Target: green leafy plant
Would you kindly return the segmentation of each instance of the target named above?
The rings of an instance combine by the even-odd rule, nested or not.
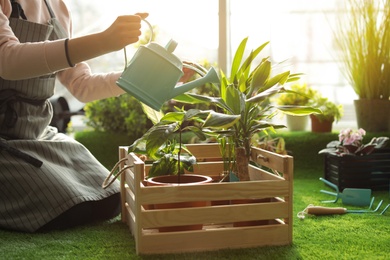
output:
[[[342,117],[344,112],[342,104],[338,105],[328,99],[328,98],[324,97],[319,93],[317,93],[313,98],[311,102],[311,106],[315,107],[321,110],[321,112],[323,113],[311,115],[317,117],[320,122],[327,121],[331,121],[331,122],[335,121],[338,122],[341,118]]]
[[[296,84],[292,84],[290,88],[285,90],[287,91],[286,92],[278,95],[278,97],[274,99],[278,105],[288,105],[301,106],[305,106],[309,105],[310,101],[310,100],[314,95],[316,91],[314,90],[305,83],[294,83]]]
[[[248,38],[244,38],[237,49],[235,53],[229,77],[221,71],[219,93],[220,97],[214,97],[198,95],[190,93],[186,93],[174,98],[185,103],[206,103],[215,105],[221,110],[221,114],[228,115],[236,115],[240,116],[238,121],[231,126],[220,129],[213,129],[203,126],[203,131],[210,135],[215,135],[221,144],[223,156],[228,157],[225,161],[229,163],[228,167],[230,172],[234,172],[241,181],[249,180],[249,174],[248,169],[251,145],[251,138],[256,133],[286,127],[282,125],[271,124],[270,119],[279,111],[289,114],[298,115],[307,115],[313,113],[320,113],[319,109],[301,106],[273,106],[269,99],[276,94],[286,91],[283,84],[299,79],[299,74],[291,74],[289,70],[272,76],[272,65],[269,57],[262,58],[252,71],[251,66],[255,59],[268,43],[268,42],[261,45],[254,50],[245,58],[244,55]]]
[[[96,130],[101,131],[118,134],[119,133],[123,133],[135,138],[140,137],[152,124],[152,123],[143,112],[142,106],[135,98],[128,94],[124,94],[118,97],[113,97],[87,103],[84,109],[87,120],[86,124]]]
[[[338,26],[335,37],[336,43],[340,50],[342,59],[344,65],[346,76],[356,93],[360,99],[383,99],[388,100],[390,96],[390,0],[375,1],[367,0],[349,0],[342,11],[347,10],[345,15],[340,15]]]
[[[138,139],[129,147],[128,152],[133,152],[145,155],[154,162],[149,172],[148,177],[164,175],[178,175],[183,174],[187,171],[192,172],[196,159],[182,142],[182,132],[192,132],[201,140],[205,140],[206,136],[201,129],[203,127],[215,127],[217,128],[229,126],[238,120],[239,116],[233,116],[220,115],[212,110],[204,111],[196,109],[191,109],[187,111],[181,110],[166,113],[158,112],[152,109],[145,107],[145,113],[153,120],[154,124],[142,137]],[[182,151],[186,152],[183,155]]]

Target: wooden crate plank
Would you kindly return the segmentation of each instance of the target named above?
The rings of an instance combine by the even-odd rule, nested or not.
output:
[[[140,188],[140,192],[138,198],[141,204],[156,204],[168,202],[172,202],[195,201],[199,200],[203,201],[233,199],[256,198],[280,197],[289,196],[289,182],[283,181],[250,181],[246,182],[226,183],[214,183],[198,185],[188,186],[164,187],[156,187],[158,186]]]
[[[183,232],[173,232],[162,234],[152,234],[144,235],[143,238],[145,247],[139,248],[140,253],[145,254],[168,253],[173,253],[215,250],[227,248],[244,248],[262,246],[286,245],[292,243],[287,238],[287,229],[286,225],[269,225],[267,226],[263,226],[240,228],[224,228],[212,230],[193,231]]]
[[[193,208],[165,209],[166,210],[147,210],[142,212],[140,216],[141,219],[139,223],[144,228],[152,228],[168,226],[176,226],[192,224],[212,224],[231,223],[236,221],[259,220],[266,220],[280,218],[288,218],[288,204],[284,202],[269,202],[267,203],[244,204],[238,205],[216,206],[212,206]]]

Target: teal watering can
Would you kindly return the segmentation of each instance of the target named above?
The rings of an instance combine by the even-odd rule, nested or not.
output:
[[[177,57],[173,53],[178,43],[171,39],[164,48],[155,42],[150,42],[144,46],[140,46],[130,61],[128,65],[118,80],[117,85],[136,98],[141,102],[154,109],[159,110],[165,102],[196,87],[202,86],[206,83],[219,83],[219,78],[214,68],[212,68],[206,73],[191,65],[185,64]],[[182,68],[185,67],[191,69],[199,73],[203,77],[181,85],[176,84],[184,74]]]

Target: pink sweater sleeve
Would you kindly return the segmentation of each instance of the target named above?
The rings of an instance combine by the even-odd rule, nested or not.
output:
[[[58,72],[58,78],[69,90],[76,98],[83,102],[114,96],[124,93],[115,83],[121,73],[93,74],[86,63],[77,64],[74,68],[69,68],[65,54],[64,39],[53,41],[49,41],[33,43],[20,43],[13,33],[9,25],[8,18],[11,12],[10,0],[0,0],[0,77],[11,80],[17,80],[40,76],[56,72]],[[29,21],[40,23],[46,23],[51,18],[43,1],[19,0],[19,2],[23,8]],[[50,3],[56,17],[68,32],[71,35],[72,26],[70,13],[62,0],[52,0]]]

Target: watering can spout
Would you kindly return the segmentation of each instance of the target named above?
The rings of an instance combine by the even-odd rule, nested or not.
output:
[[[207,73],[206,75],[200,78],[186,83],[182,85],[177,86],[173,89],[171,94],[171,98],[173,98],[190,90],[194,88],[199,87],[207,83],[214,83],[216,84],[220,82],[220,80],[215,69],[212,66],[211,68]]]

